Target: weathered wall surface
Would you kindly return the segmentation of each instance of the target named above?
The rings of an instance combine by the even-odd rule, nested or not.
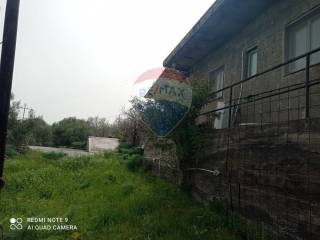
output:
[[[161,147],[161,154],[157,144],[149,144],[145,150],[148,159],[154,161],[154,171],[159,175],[173,182],[182,183],[175,179],[180,179],[182,173],[184,182],[190,185],[195,198],[204,202],[219,200],[225,203],[228,210],[237,212],[247,219],[262,223],[273,235],[273,239],[320,239],[320,86],[311,86],[310,120],[305,120],[306,108],[306,90],[302,89],[242,105],[239,109],[237,119],[233,119],[232,129],[212,130],[211,135],[203,149],[201,158],[195,163],[191,163],[183,168],[192,168],[218,170],[218,175],[199,170],[185,172],[175,154],[176,149],[172,143],[167,148]],[[258,72],[262,72],[285,61],[286,47],[285,39],[287,26],[300,17],[314,8],[320,6],[320,0],[283,0],[277,2],[235,36],[218,49],[214,50],[205,58],[192,68],[191,82],[200,81],[207,85],[210,72],[224,66],[225,76],[224,86],[228,86],[243,79],[244,52],[254,46],[258,46]],[[305,70],[292,74],[287,74],[285,68],[281,68],[244,84],[242,95],[244,97],[298,83],[305,83]],[[209,102],[202,109],[203,113],[216,109],[219,103],[227,107],[229,99],[229,92],[225,91],[222,98],[217,101]],[[320,65],[311,68],[310,80],[320,79]],[[198,123],[212,123],[212,116],[198,118]],[[227,126],[229,116],[226,112],[222,118],[223,126]],[[240,94],[240,87],[235,87],[234,92],[234,99],[238,98]],[[164,165],[167,171],[159,171]],[[179,173],[179,177],[175,177],[174,173]]]
[[[88,150],[90,153],[93,152],[101,152],[105,151],[114,150],[119,146],[119,139],[113,138],[109,138],[93,137],[89,137],[88,142]]]
[[[319,119],[312,119],[309,125],[305,120],[293,121],[287,124],[242,127],[230,130],[224,130],[218,131],[212,135],[212,141],[208,141],[205,152],[197,167],[211,169],[219,169],[223,174],[217,177],[199,171],[186,178],[192,186],[195,197],[203,201],[224,200],[228,209],[235,211],[249,219],[263,223],[267,229],[280,239],[320,239],[320,138]]]
[[[178,158],[176,146],[173,141],[169,139],[165,139],[149,138],[146,142],[144,148],[144,155],[146,159],[152,162],[152,172],[156,175],[165,179],[175,184],[180,185],[182,181],[182,174],[180,164],[180,159]]]
[[[313,9],[320,6],[320,0],[282,0],[275,3],[256,19],[234,37],[226,42],[223,46],[213,51],[205,58],[192,68],[191,81],[201,81],[206,85],[209,80],[209,72],[224,66],[225,76],[224,87],[244,79],[245,52],[254,46],[258,46],[258,73],[262,72],[286,61],[286,30],[288,25]],[[242,97],[252,95],[297,83],[303,83],[305,80],[305,72],[301,71],[293,74],[287,74],[285,66],[273,72],[257,78],[253,81],[248,82],[243,85]],[[210,102],[203,107],[203,113],[217,108],[218,103],[228,105],[230,92],[225,90],[223,98],[216,101]],[[304,99],[297,97],[300,93],[298,92],[289,96],[289,104],[296,104],[299,100],[301,109],[305,107]],[[319,78],[320,72],[320,66],[315,66],[311,71],[310,80]],[[288,93],[281,96],[281,107],[284,108],[288,105]],[[237,99],[240,95],[240,85],[234,89],[233,99]],[[304,117],[304,111],[296,112],[291,116],[299,119]],[[319,96],[314,95],[312,100],[315,102],[319,100]],[[252,110],[249,110],[251,116],[255,115]],[[226,126],[227,116],[224,119],[224,126]],[[256,121],[253,119],[247,119],[248,122]],[[286,117],[281,115],[282,119]]]
[[[305,120],[306,108],[306,93],[305,89],[298,90],[239,106],[237,119],[232,119],[234,124],[232,130],[212,131],[212,137],[204,149],[204,153],[196,167],[222,171],[221,176],[214,176],[204,172],[191,172],[183,178],[188,181],[193,189],[194,196],[201,201],[224,200],[228,209],[233,210],[254,221],[261,221],[273,234],[281,239],[320,239],[320,160],[319,109],[320,89],[318,85],[311,87],[310,94],[310,124]],[[286,29],[292,22],[320,5],[320,0],[284,0],[277,2],[251,23],[236,36],[219,48],[211,53],[193,68],[192,81],[203,81],[205,85],[209,79],[209,72],[224,66],[225,74],[225,87],[243,79],[244,57],[246,50],[254,46],[258,46],[258,73],[277,65],[286,61]],[[288,75],[284,67],[243,84],[242,97],[253,95],[298,83],[303,83],[306,79],[304,71]],[[230,96],[229,91],[225,91],[222,99],[208,103],[202,108],[202,112],[213,110],[220,104],[228,105]],[[310,80],[320,80],[320,66],[314,66],[310,71]],[[235,87],[233,99],[240,96],[240,87]],[[228,116],[226,109],[223,119],[223,126],[227,126]],[[199,122],[203,123],[210,122],[210,117],[202,117]]]
[[[162,147],[156,144],[150,144],[145,150],[147,158],[154,162],[154,170],[156,174],[172,182],[179,184],[183,172],[184,183],[189,185],[194,196],[198,200],[205,203],[220,201],[225,204],[226,209],[239,214],[252,222],[262,223],[274,239],[320,239],[320,119],[314,119],[309,122],[305,120],[292,121],[288,123],[271,124],[256,126],[244,126],[227,130],[213,130],[203,149],[202,155],[197,163],[190,163],[184,168],[196,168],[217,171],[221,174],[214,174],[203,171],[182,171],[186,169],[179,169],[179,163],[176,156],[173,143],[162,143]],[[159,171],[159,164],[162,170]]]

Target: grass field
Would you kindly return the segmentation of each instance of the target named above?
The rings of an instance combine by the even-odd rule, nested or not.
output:
[[[117,240],[151,240],[155,239],[172,240],[183,240],[196,239],[207,240],[237,239],[230,229],[224,214],[219,208],[215,210],[203,207],[195,202],[186,194],[167,183],[135,168],[133,164],[127,163],[128,153],[110,153],[98,156],[74,158],[49,154],[44,155],[36,152],[29,153],[7,160],[5,169],[6,187],[0,194],[0,223],[4,229],[4,240],[18,240],[22,239],[35,240],[39,239],[56,240],[62,239]],[[23,230],[11,230],[9,221],[12,217],[23,218],[24,224],[27,218],[34,217],[60,217],[68,219],[68,224],[77,225],[77,230],[69,231],[36,231],[26,230],[26,223]]]

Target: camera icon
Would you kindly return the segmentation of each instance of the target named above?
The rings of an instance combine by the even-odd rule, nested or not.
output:
[[[10,221],[10,229],[13,230],[22,230],[23,228],[23,224],[22,226],[23,221],[22,218],[11,218]]]

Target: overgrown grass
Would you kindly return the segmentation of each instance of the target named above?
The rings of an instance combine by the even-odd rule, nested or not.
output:
[[[139,153],[106,153],[100,156],[72,158],[68,157],[53,157],[34,152],[7,160],[5,169],[6,187],[0,194],[0,223],[5,229],[4,235],[6,240],[45,240],[74,239],[105,240],[111,239],[116,240],[177,240],[206,239],[229,240],[236,239],[223,212],[206,208],[196,203],[187,195],[175,187],[142,171],[129,171],[125,164],[130,168],[130,158],[138,158]],[[22,217],[25,221],[26,217],[67,217],[71,225],[77,225],[78,231],[63,232],[51,231],[13,231],[9,229],[9,221],[10,217]],[[138,170],[138,165],[131,170]]]
[[[16,156],[17,154],[18,156],[18,153],[15,148],[11,145],[7,145],[5,151],[5,157],[8,158],[12,158]]]
[[[49,152],[47,153],[43,153],[43,158],[51,160],[57,160],[62,158],[66,156],[67,155],[61,152]]]

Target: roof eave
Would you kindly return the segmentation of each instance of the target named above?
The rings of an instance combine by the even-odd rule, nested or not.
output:
[[[164,67],[174,68],[181,71],[189,71],[193,65],[223,43],[241,30],[246,25],[255,18],[270,5],[276,0],[241,0],[243,1],[235,0],[217,0],[209,9],[168,56],[163,63]]]

